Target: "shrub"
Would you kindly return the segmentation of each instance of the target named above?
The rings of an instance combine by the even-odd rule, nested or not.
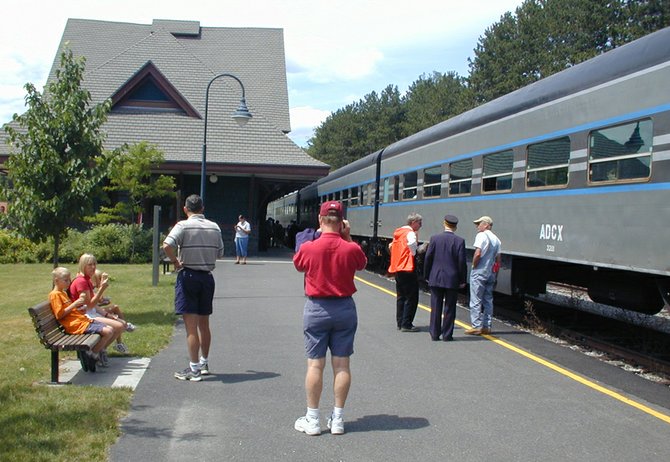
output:
[[[95,226],[85,232],[69,229],[59,248],[59,262],[66,263],[77,263],[81,254],[88,253],[95,255],[97,260],[102,263],[146,263],[151,262],[153,237],[152,230],[145,230],[136,225],[108,224]],[[0,229],[0,263],[26,263],[51,262],[53,258],[54,239],[49,239],[43,243],[36,244],[12,231]]]
[[[150,230],[143,230],[139,226],[135,225],[108,224],[106,225],[96,226],[86,233],[88,244],[88,252],[96,256],[98,261],[108,263],[146,263],[151,261],[151,257],[152,235]]]
[[[34,263],[42,261],[38,259],[39,251],[38,245],[12,231],[0,229],[0,263],[4,264],[13,263]]]

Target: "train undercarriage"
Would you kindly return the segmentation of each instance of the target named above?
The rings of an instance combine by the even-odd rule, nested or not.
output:
[[[504,255],[501,273],[496,290],[509,295],[531,295],[535,296],[546,293],[547,283],[552,282],[565,284],[585,288],[591,300],[598,303],[647,314],[655,314],[662,310],[665,305],[670,305],[670,278],[657,275],[541,259]],[[389,239],[381,238],[375,240],[368,237],[352,237],[361,245],[368,256],[368,265],[370,269],[381,272],[385,271],[389,263]],[[420,254],[417,261],[420,272],[422,265],[422,256]],[[468,261],[471,261],[472,251],[468,251]]]

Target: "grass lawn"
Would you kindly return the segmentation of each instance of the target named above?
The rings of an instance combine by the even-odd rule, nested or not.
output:
[[[51,264],[17,264],[12,265],[0,265],[0,322],[2,339],[0,350],[0,457],[1,461],[106,461],[108,449],[120,435],[118,420],[127,413],[132,396],[132,390],[89,386],[44,386],[50,379],[50,352],[40,344],[26,308],[46,299],[51,289]],[[110,285],[105,294],[121,307],[127,319],[139,327],[136,332],[124,334],[124,340],[133,356],[153,356],[169,342],[175,321],[173,310],[174,276],[161,274],[158,287],[152,286],[152,265],[112,265],[100,264],[98,268],[110,274]],[[75,352],[62,352],[59,358],[76,357]],[[66,265],[75,277],[76,264]],[[116,355],[115,350],[109,348],[110,356]]]

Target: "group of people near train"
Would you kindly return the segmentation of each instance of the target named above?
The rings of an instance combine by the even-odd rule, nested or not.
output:
[[[398,331],[407,332],[419,332],[418,328],[412,324],[418,307],[419,283],[416,265],[416,256],[421,250],[425,251],[423,273],[431,292],[431,311],[429,332],[432,340],[452,341],[456,314],[458,291],[465,287],[467,275],[465,240],[456,234],[459,221],[456,216],[449,214],[445,215],[443,224],[444,232],[432,236],[425,249],[419,247],[418,232],[422,225],[422,216],[413,212],[407,219],[407,224],[394,230],[393,240],[389,246],[390,252],[390,263],[388,272],[396,277],[396,318]],[[491,334],[493,303],[493,291],[501,261],[501,240],[492,232],[493,220],[488,216],[483,216],[473,221],[478,231],[473,245],[474,251],[470,273],[470,306],[471,327],[463,332],[468,335]]]
[[[307,367],[305,379],[307,412],[295,421],[294,428],[309,435],[321,434],[319,408],[327,353],[330,349],[335,406],[326,423],[331,434],[344,434],[344,408],[351,384],[350,356],[354,353],[354,339],[358,324],[356,306],[352,296],[355,292],[354,275],[367,266],[367,257],[359,245],[351,239],[349,222],[344,219],[342,203],[330,200],[320,206],[319,228],[298,236],[293,262],[296,269],[304,275],[305,304],[303,310],[303,333]],[[218,258],[223,257],[223,241],[219,225],[205,218],[203,200],[196,194],[187,197],[183,209],[186,216],[171,229],[161,246],[177,272],[175,291],[175,313],[183,317],[189,361],[188,368],[174,373],[176,379],[196,382],[209,373],[209,356],[211,341],[209,317],[212,313],[215,282],[212,272]],[[95,291],[96,263],[94,256],[86,254],[80,260],[78,278],[70,284],[70,272],[63,267],[53,271],[55,287],[49,297],[56,317],[68,333],[98,333],[103,337],[88,355],[93,360],[101,360],[107,347],[117,340],[117,350],[122,351],[121,333],[135,328],[125,321],[121,312],[103,308],[105,302],[103,294],[109,283],[107,274],[100,275],[99,286]],[[430,335],[433,340],[452,341],[453,337],[457,292],[465,286],[467,272],[464,240],[456,234],[458,218],[447,214],[444,218],[444,232],[431,237],[425,249],[424,269],[431,291],[431,308]],[[483,216],[473,222],[478,230],[470,275],[470,306],[472,327],[464,332],[470,336],[491,333],[493,286],[495,282],[495,266],[500,264],[500,241],[491,230],[493,219]],[[397,228],[390,246],[391,258],[389,272],[395,275],[397,292],[396,317],[398,329],[403,332],[419,332],[413,323],[418,305],[418,282],[416,256],[420,250],[418,232],[422,225],[422,216],[412,212],[404,226]],[[243,216],[235,230],[248,235]],[[88,307],[95,307],[99,317],[87,317]]]
[[[309,435],[321,434],[319,402],[322,390],[326,353],[330,348],[333,373],[334,408],[326,423],[332,434],[344,434],[343,410],[351,383],[350,361],[357,324],[356,306],[351,296],[356,290],[353,280],[356,271],[365,268],[367,260],[360,247],[351,240],[349,223],[343,217],[342,205],[335,200],[321,204],[318,230],[307,230],[297,235],[295,253],[293,260],[297,271],[304,272],[306,301],[303,313],[303,327],[307,364],[305,383],[307,407],[305,415],[295,421],[294,428]],[[432,341],[453,341],[453,337],[458,291],[466,286],[467,271],[464,239],[456,234],[459,219],[451,214],[444,216],[444,232],[431,237],[425,249],[424,270],[431,292],[431,314],[429,331]],[[464,331],[468,335],[491,334],[493,288],[500,263],[501,242],[491,230],[494,221],[488,216],[482,216],[473,222],[478,231],[474,244],[475,249],[470,274],[470,306],[472,327]],[[419,284],[415,257],[420,250],[418,232],[422,225],[422,216],[414,212],[408,216],[406,225],[396,228],[390,246],[390,264],[388,271],[396,278],[396,327],[402,332],[419,332],[413,322],[418,306]]]

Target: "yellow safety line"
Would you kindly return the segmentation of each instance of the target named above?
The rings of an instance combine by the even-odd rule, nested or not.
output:
[[[629,398],[595,383],[587,379],[565,369],[553,363],[491,335],[480,335],[497,344],[529,359],[590,388],[633,407],[670,424],[670,416],[657,411]],[[395,297],[396,293],[356,276],[355,279],[382,292]],[[470,328],[470,325],[464,323],[456,320],[456,324],[463,328]],[[430,312],[430,307],[419,304],[420,309]]]

